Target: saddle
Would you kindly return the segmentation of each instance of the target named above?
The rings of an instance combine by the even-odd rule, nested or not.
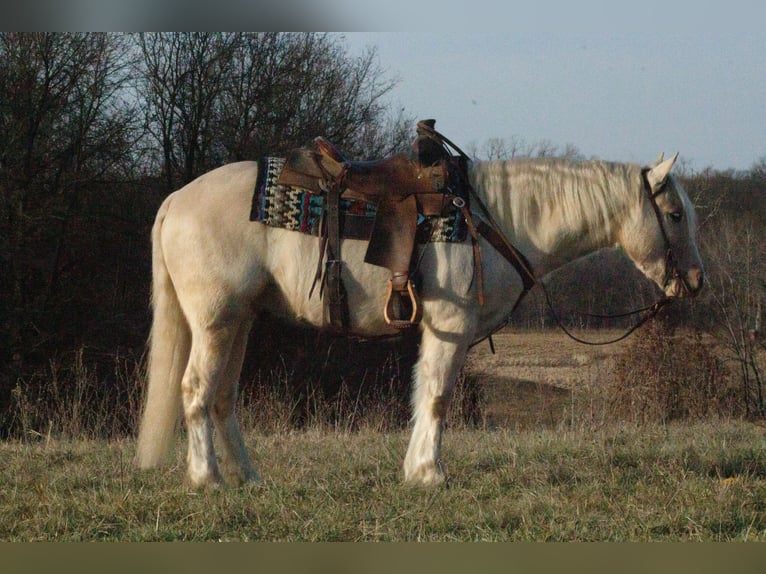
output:
[[[340,238],[338,204],[341,196],[348,199],[362,200],[377,205],[376,214],[364,262],[390,269],[388,294],[383,313],[388,324],[401,330],[417,325],[421,317],[421,305],[410,275],[419,213],[423,215],[441,215],[456,195],[467,201],[467,162],[463,156],[452,156],[445,144],[446,139],[434,130],[435,120],[424,120],[417,123],[417,134],[410,153],[400,153],[384,159],[368,161],[348,161],[334,144],[321,137],[314,138],[314,148],[298,148],[289,153],[277,184],[302,188],[312,193],[326,195],[325,224],[323,228],[322,251],[327,253],[322,286],[327,288],[330,326],[342,331],[348,324],[348,309],[341,277]]]

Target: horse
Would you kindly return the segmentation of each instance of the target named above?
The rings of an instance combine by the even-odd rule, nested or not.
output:
[[[148,381],[134,460],[140,469],[156,467],[168,461],[182,411],[188,435],[187,474],[192,487],[239,485],[260,478],[249,457],[235,413],[241,369],[250,328],[266,311],[281,318],[322,328],[326,316],[318,295],[310,296],[320,255],[319,238],[250,221],[248,217],[259,163],[244,161],[225,165],[206,173],[169,195],[159,208],[152,230],[152,295],[153,321],[149,338]],[[702,289],[704,272],[695,237],[696,221],[694,207],[678,179],[670,171],[678,155],[643,167],[639,164],[554,159],[475,162],[468,167],[475,200],[470,206],[474,220],[494,219],[501,234],[525,256],[537,279],[600,248],[617,246],[669,297],[693,297]],[[483,302],[478,302],[475,255],[470,236],[463,243],[429,243],[418,247],[422,312],[419,353],[414,369],[411,393],[411,434],[403,465],[404,482],[430,486],[444,482],[446,475],[440,452],[445,419],[455,381],[472,343],[489,335],[505,321],[525,287],[518,270],[482,237],[478,238],[482,264]],[[392,335],[396,332],[381,316],[389,270],[364,262],[367,241],[345,239],[342,248],[342,277],[347,292],[350,333],[364,337]],[[220,450],[220,465],[216,457],[214,433]]]

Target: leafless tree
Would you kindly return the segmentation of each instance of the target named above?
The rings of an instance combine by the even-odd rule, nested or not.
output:
[[[487,140],[482,148],[481,157],[488,160],[508,160],[528,158],[546,158],[583,159],[581,152],[574,144],[567,144],[562,148],[548,140],[542,140],[536,143],[529,143],[519,136],[513,136],[509,138],[491,138]]]
[[[715,233],[707,234],[705,251],[708,256],[707,270],[709,298],[713,301],[714,332],[728,351],[740,374],[743,404],[746,416],[766,417],[766,400],[764,384],[764,361],[761,329],[762,313],[762,303],[766,289],[766,243],[761,232],[762,226],[754,218],[745,216],[736,220],[725,218],[716,226]]]
[[[74,243],[84,237],[83,228],[94,221],[84,216],[94,205],[95,197],[108,191],[115,182],[126,179],[132,162],[133,144],[138,137],[132,111],[124,96],[129,52],[123,36],[108,34],[2,33],[0,37],[0,151],[0,256],[3,268],[0,300],[7,315],[2,327],[3,362],[22,363],[25,356],[60,336],[56,333],[67,308],[71,308],[71,293],[64,295],[63,285],[71,280],[82,258],[73,249]]]
[[[165,34],[141,34],[138,39],[143,60],[141,71],[146,102],[147,122],[163,153],[162,168],[169,191],[223,162],[257,158],[267,154],[282,154],[322,134],[355,156],[376,157],[402,146],[403,125],[413,130],[415,122],[403,116],[386,117],[388,108],[383,98],[395,84],[394,80],[383,79],[374,48],[357,58],[349,58],[342,43],[326,34],[256,33],[169,33]]]
[[[162,170],[169,191],[180,182],[186,183],[207,169],[212,164],[211,155],[214,144],[214,131],[221,94],[231,74],[234,44],[232,36],[220,33],[195,32],[191,33],[162,33],[140,34],[138,38],[142,59],[139,77],[143,85],[141,91],[147,103],[145,110],[148,128],[162,150]]]
[[[149,320],[147,301],[150,278],[149,228],[159,203],[169,190],[205,171],[229,160],[252,158],[274,146],[277,153],[321,134],[332,138],[350,153],[377,155],[411,140],[415,124],[402,113],[392,115],[383,99],[395,82],[383,78],[373,49],[357,59],[349,57],[339,39],[319,34],[202,34],[0,33],[0,330],[0,435],[6,433],[12,388],[45,378],[34,375],[54,360],[66,362],[87,348],[87,360],[101,365],[100,382],[113,377],[115,354],[126,353],[140,360]]]

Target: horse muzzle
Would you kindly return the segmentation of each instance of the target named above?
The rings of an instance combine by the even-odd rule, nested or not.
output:
[[[704,271],[699,267],[692,267],[684,273],[677,271],[674,272],[669,282],[668,281],[664,290],[667,297],[688,298],[692,298],[697,296],[702,289],[704,282]]]

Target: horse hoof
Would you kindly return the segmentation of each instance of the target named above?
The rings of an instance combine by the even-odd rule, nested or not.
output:
[[[218,474],[211,475],[195,476],[188,475],[188,483],[191,488],[195,490],[216,490],[221,488],[224,483],[223,478]]]
[[[407,484],[428,487],[438,486],[446,483],[446,476],[440,465],[432,464],[427,465],[422,465],[414,471],[405,473],[405,477],[404,482]]]
[[[256,470],[251,470],[244,473],[234,473],[226,475],[227,483],[234,487],[241,487],[247,484],[252,484],[260,481],[260,477]]]

